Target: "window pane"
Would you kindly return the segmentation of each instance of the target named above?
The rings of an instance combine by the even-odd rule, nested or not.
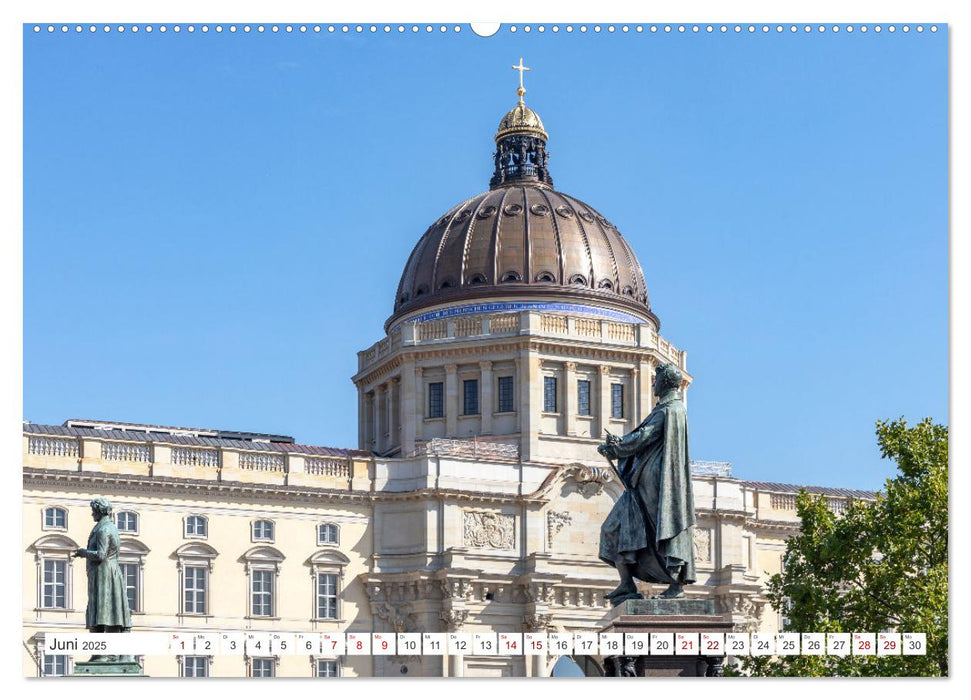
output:
[[[45,527],[52,528],[62,528],[66,527],[66,510],[59,508],[53,507],[44,510],[44,517]]]
[[[67,676],[67,655],[49,655],[45,654],[43,658],[43,676]]]
[[[337,661],[333,660],[318,660],[317,665],[317,677],[338,677],[338,670]]]
[[[556,412],[557,408],[557,400],[556,396],[557,392],[557,381],[555,377],[544,377],[544,411],[549,412]]]
[[[513,377],[498,377],[498,412],[510,412],[514,411],[513,393]]]
[[[274,675],[273,660],[264,658],[254,658],[252,661],[252,677],[273,677]]]
[[[428,416],[432,418],[444,417],[443,387],[443,383],[439,382],[435,382],[428,385],[429,391]]]
[[[463,385],[464,406],[463,415],[475,415],[479,414],[478,387],[478,380],[474,379],[470,380],[464,380]]]
[[[319,544],[337,544],[339,531],[337,525],[333,524],[322,524],[318,526],[318,540]]]
[[[317,619],[337,619],[337,575],[320,573],[317,577]]]
[[[201,656],[185,656],[183,666],[183,673],[184,677],[208,677],[208,661],[207,657]]]
[[[613,418],[624,418],[623,403],[623,384],[611,384],[611,414]]]
[[[206,585],[206,576],[207,572],[205,567],[186,567],[184,570],[184,577],[185,589],[184,593],[185,609],[185,613],[194,614],[206,614],[206,600],[207,596]]]
[[[138,563],[126,562],[119,564],[125,584],[125,588],[130,610],[133,612],[139,612],[137,596],[138,586]]]
[[[591,415],[590,396],[590,382],[586,380],[578,380],[578,415]]]
[[[43,568],[42,608],[66,608],[66,583],[67,561],[44,560]]]
[[[273,588],[273,580],[274,572],[269,570],[254,570],[251,575],[252,577],[252,616],[272,616]]]

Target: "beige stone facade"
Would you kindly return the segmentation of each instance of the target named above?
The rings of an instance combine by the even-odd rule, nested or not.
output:
[[[365,452],[195,436],[189,431],[103,429],[25,424],[23,443],[23,673],[28,676],[43,675],[42,638],[47,631],[82,631],[86,600],[84,568],[69,553],[85,543],[91,527],[88,502],[101,494],[113,501],[135,605],[133,624],[137,630],[166,632],[283,631],[597,631],[608,611],[602,596],[616,585],[615,572],[596,559],[600,524],[621,489],[603,461],[528,461],[489,441],[431,440],[413,457],[379,457]],[[781,620],[765,607],[761,587],[767,576],[778,571],[786,537],[796,530],[794,488],[776,484],[755,484],[732,478],[725,464],[695,466],[694,486],[699,523],[695,533],[699,582],[688,589],[689,596],[712,596],[740,629],[776,630]],[[278,676],[310,677],[326,671],[348,676],[421,676],[549,675],[555,657],[347,657],[283,656],[268,659],[218,656],[204,662],[209,675],[234,677],[252,674],[254,662]],[[145,672],[154,677],[179,676],[193,660],[169,656],[144,658]],[[334,607],[319,602],[321,576],[336,583]],[[254,611],[254,592],[270,580],[268,608]],[[854,494],[834,490],[834,508]]]

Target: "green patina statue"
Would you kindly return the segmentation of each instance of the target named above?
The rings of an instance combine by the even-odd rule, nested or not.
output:
[[[608,434],[607,439],[597,450],[609,459],[621,459],[615,470],[626,488],[602,525],[599,558],[617,569],[621,578],[621,584],[605,597],[616,606],[625,600],[641,598],[633,579],[669,585],[660,598],[683,598],[683,585],[695,582],[693,534],[695,515],[689,464],[686,412],[681,393],[683,375],[675,364],[661,364],[655,372],[654,391],[658,401],[653,410],[637,428],[621,438]]]
[[[111,517],[112,505],[106,498],[100,497],[90,501],[92,518],[96,523],[90,534],[86,548],[76,550],[73,556],[86,558],[87,588],[88,597],[85,626],[92,633],[126,632],[131,630],[131,616],[124,578],[118,560],[120,541],[119,533]],[[119,658],[113,655],[95,655],[89,662],[108,663],[132,661],[127,657]]]

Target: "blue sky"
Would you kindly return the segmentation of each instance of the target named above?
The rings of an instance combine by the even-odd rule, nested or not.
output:
[[[154,33],[40,34],[24,29],[24,418],[53,424],[77,417],[286,433],[307,444],[356,445],[355,353],[380,339],[406,257],[428,225],[453,204],[488,187],[495,125],[515,101],[516,73],[508,67],[524,56],[528,104],[545,120],[556,188],[589,202],[617,224],[640,258],[663,335],[689,352],[692,457],[731,461],[741,478],[876,489],[894,468],[879,457],[872,428],[879,418],[947,419],[947,36],[915,33],[596,34],[402,35]]]

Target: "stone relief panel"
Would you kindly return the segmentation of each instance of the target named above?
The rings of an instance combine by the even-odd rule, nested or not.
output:
[[[693,535],[695,554],[695,561],[699,563],[710,563],[712,556],[711,542],[712,530],[695,526],[693,530]]]
[[[489,511],[475,511],[467,510],[463,512],[464,518],[464,545],[468,547],[482,548],[509,549],[514,548],[515,520],[513,516]]]
[[[600,527],[613,506],[613,497],[603,488],[609,481],[605,475],[593,469],[570,468],[567,477],[555,488],[546,511],[546,541],[548,552],[554,555],[586,556],[595,559],[599,551]]]

